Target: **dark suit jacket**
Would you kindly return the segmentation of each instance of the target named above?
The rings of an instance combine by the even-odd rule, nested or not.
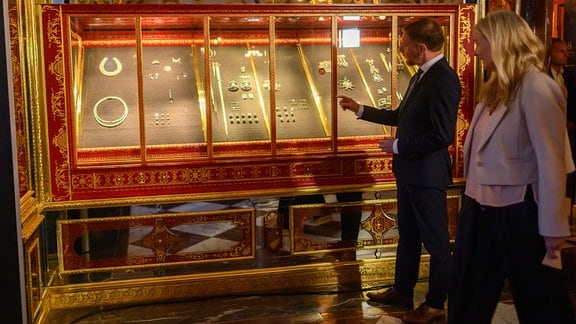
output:
[[[445,187],[452,182],[450,157],[447,148],[454,142],[457,114],[461,93],[459,78],[444,57],[432,66],[421,78],[408,98],[404,98],[404,101],[397,110],[383,110],[371,107],[365,107],[361,119],[385,125],[397,126],[396,138],[399,140],[397,145],[399,153],[393,155],[393,170],[398,185],[412,185],[432,187]]]

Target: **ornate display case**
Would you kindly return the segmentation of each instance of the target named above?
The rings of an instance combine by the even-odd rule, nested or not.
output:
[[[434,16],[446,30],[447,42],[445,54],[460,76],[464,91],[459,120],[459,131],[452,150],[455,179],[461,175],[460,152],[472,101],[473,70],[470,31],[474,7],[463,5],[420,6],[285,6],[281,5],[173,6],[118,6],[46,5],[42,7],[43,45],[46,96],[44,150],[48,158],[40,175],[45,189],[39,195],[48,209],[84,205],[106,205],[130,202],[186,201],[213,198],[292,194],[297,190],[329,191],[378,189],[393,183],[390,155],[379,151],[377,141],[394,133],[394,129],[357,120],[352,113],[340,111],[335,97],[340,94],[351,96],[363,103],[386,109],[395,109],[414,69],[404,64],[396,40],[400,27],[421,15]]]
[[[444,28],[447,41],[443,53],[459,75],[463,90],[454,145],[450,148],[456,185],[462,175],[461,150],[473,107],[474,68],[471,32],[475,10],[473,5],[254,5],[41,5],[44,106],[39,110],[37,141],[40,145],[38,177],[39,197],[46,220],[48,267],[59,275],[51,277],[45,303],[51,309],[159,301],[237,293],[325,286],[343,290],[360,280],[365,287],[392,276],[394,248],[396,242],[394,180],[391,168],[391,155],[378,150],[378,140],[394,135],[395,129],[362,121],[338,107],[337,95],[346,95],[381,109],[396,109],[415,67],[407,66],[398,50],[397,39],[402,26],[422,16],[433,16]],[[340,241],[343,208],[358,207],[362,215],[357,243]],[[289,212],[280,212],[282,198],[324,193],[324,200],[289,207]],[[340,256],[330,259],[331,252],[368,251],[368,257],[363,262],[343,262]],[[449,193],[450,230],[454,232],[460,197],[457,187]],[[327,201],[326,196],[344,192],[362,192],[362,201],[349,202]]]

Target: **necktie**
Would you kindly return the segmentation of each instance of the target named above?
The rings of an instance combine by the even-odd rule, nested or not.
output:
[[[408,98],[416,84],[419,80],[423,72],[422,69],[418,69],[417,73],[413,76],[412,77],[409,82],[408,88],[404,97],[404,99]]]
[[[409,84],[406,92],[402,101],[401,101],[399,109],[403,108],[406,101],[409,96],[410,96],[413,89],[419,80],[423,72],[422,69],[418,69],[417,73],[412,76],[409,82]]]

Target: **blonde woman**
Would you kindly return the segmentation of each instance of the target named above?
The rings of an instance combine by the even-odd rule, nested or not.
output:
[[[524,20],[512,11],[503,10],[490,13],[478,22],[474,29],[475,53],[482,61],[484,68],[491,74],[478,95],[479,102],[475,109],[464,147],[464,170],[466,186],[453,255],[453,278],[448,298],[448,323],[491,323],[505,280],[508,281],[520,323],[575,323],[574,313],[569,296],[563,284],[561,271],[542,265],[543,258],[557,260],[563,240],[570,235],[568,220],[568,206],[565,194],[567,173],[573,171],[569,149],[566,145],[566,104],[559,86],[545,73],[544,58],[545,48]]]

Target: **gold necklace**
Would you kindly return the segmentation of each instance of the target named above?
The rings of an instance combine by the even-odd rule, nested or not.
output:
[[[122,71],[122,64],[118,58],[114,57],[111,58],[113,62],[114,62],[116,66],[116,70],[110,71],[106,70],[105,64],[107,63],[109,59],[108,57],[104,57],[101,61],[99,65],[99,72],[106,76],[114,76],[118,74]]]

